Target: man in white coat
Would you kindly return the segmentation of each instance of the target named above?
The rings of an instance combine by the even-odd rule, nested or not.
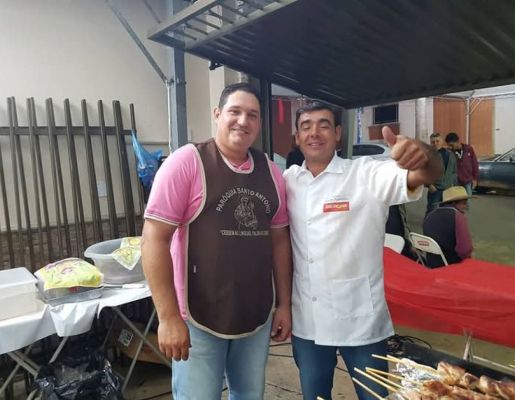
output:
[[[435,150],[425,143],[400,135],[396,136],[389,128],[383,128],[384,139],[391,147],[391,161],[377,161],[367,157],[351,160],[339,158],[335,152],[337,143],[341,137],[341,126],[338,112],[326,103],[314,102],[296,111],[296,141],[306,158],[302,166],[293,166],[284,172],[287,188],[287,195],[294,263],[292,306],[293,330],[292,340],[294,357],[299,370],[304,400],[314,400],[318,396],[330,400],[338,350],[343,358],[352,377],[356,375],[354,368],[372,367],[387,370],[386,362],[372,358],[371,353],[386,354],[386,339],[394,333],[384,294],[383,265],[383,246],[388,206],[416,200],[421,197],[423,185],[434,183],[442,174],[442,162]],[[356,385],[357,394],[360,399],[374,398]],[[387,393],[379,387],[374,387],[384,397]]]

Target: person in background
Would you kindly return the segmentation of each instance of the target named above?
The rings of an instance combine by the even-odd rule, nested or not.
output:
[[[457,166],[458,184],[465,188],[469,196],[472,195],[472,191],[477,185],[479,174],[479,170],[478,161],[472,146],[461,142],[458,136],[455,132],[451,132],[446,135],[445,140],[450,149],[454,152],[457,162]]]
[[[393,327],[385,299],[383,273],[383,254],[388,206],[416,200],[422,195],[423,185],[432,183],[440,177],[442,170],[441,160],[436,151],[428,145],[417,140],[394,134],[389,128],[383,128],[383,136],[390,146],[392,161],[378,161],[366,156],[353,160],[339,158],[335,151],[342,132],[340,113],[329,105],[321,102],[314,102],[296,111],[296,140],[306,159],[302,166],[293,166],[284,172],[286,183],[294,263],[292,306],[293,333],[292,337],[293,355],[299,371],[304,400],[314,400],[318,396],[330,400],[338,351],[343,358],[351,376],[358,376],[354,369],[370,367],[387,371],[387,362],[371,357],[373,353],[386,354],[386,339],[393,334]],[[360,399],[374,399],[356,384],[355,389]],[[387,395],[384,389],[375,384],[372,388],[383,396]]]
[[[439,208],[435,209],[426,216],[423,223],[423,234],[432,238],[438,243],[446,259],[449,264],[458,263],[467,258],[471,257],[473,249],[472,239],[465,214],[468,207],[468,199],[475,197],[470,196],[462,186],[454,186],[443,191],[443,200]],[[431,268],[440,267],[444,265],[442,258],[436,254],[427,253],[426,258],[426,265]]]
[[[409,235],[410,231],[407,219],[407,212],[406,207],[403,203],[398,205],[393,205],[389,207],[388,218],[386,223],[385,232],[391,234],[399,236],[404,239],[404,245],[401,254],[413,260],[417,260],[417,254],[416,249],[412,246]]]
[[[301,166],[304,161],[304,156],[301,151],[299,147],[295,142],[295,138],[293,135],[292,139],[293,139],[292,147],[290,151],[287,156],[286,164],[286,168],[288,168],[293,165],[297,165]]]
[[[284,182],[279,169],[261,152],[250,148],[260,133],[261,113],[259,94],[248,83],[229,85],[222,92],[218,106],[214,111],[216,134],[214,138],[202,143],[185,145],[169,156],[157,173],[146,209],[142,240],[142,256],[143,266],[159,319],[158,334],[159,349],[169,358],[173,358],[172,391],[174,400],[220,400],[225,376],[231,400],[261,400],[264,395],[266,366],[270,337],[281,342],[289,337],[291,329],[291,252]]]
[[[442,200],[442,191],[452,186],[456,186],[458,183],[457,178],[457,167],[456,158],[454,152],[449,150],[444,147],[444,141],[439,133],[434,133],[430,135],[430,143],[438,152],[442,159],[444,167],[444,172],[441,178],[433,184],[428,186],[427,201],[427,207],[426,214],[438,207],[438,205]]]

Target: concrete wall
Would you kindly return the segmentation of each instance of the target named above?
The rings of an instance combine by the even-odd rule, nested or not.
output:
[[[494,107],[494,130],[493,135],[494,153],[503,153],[509,150],[515,146],[515,95],[512,97],[501,97],[496,99]]]
[[[72,118],[76,121],[82,121],[77,106],[81,99],[86,99],[92,108],[90,124],[97,125],[96,114],[96,101],[101,98],[108,104],[114,99],[121,101],[123,107],[124,125],[129,127],[128,104],[134,102],[138,129],[143,141],[168,142],[166,94],[165,86],[111,11],[104,0],[74,1],[50,0],[0,0],[0,30],[2,59],[0,70],[0,85],[2,97],[15,96],[24,109],[24,98],[35,97],[39,120],[44,122],[42,105],[47,97],[52,97],[56,106],[61,107],[64,99],[68,97],[74,106]],[[166,74],[168,70],[168,51],[165,47],[146,40],[147,30],[157,23],[141,0],[124,0],[116,3]],[[0,103],[0,125],[6,126],[5,100]],[[20,113],[20,124],[26,124],[25,113]],[[112,115],[109,111],[106,115],[107,123],[112,123]],[[57,113],[57,124],[63,124],[61,113]],[[160,9],[161,1],[153,1],[154,6]]]

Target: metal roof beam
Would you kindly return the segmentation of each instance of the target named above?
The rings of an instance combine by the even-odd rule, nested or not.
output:
[[[282,0],[276,1],[267,5],[261,9],[256,10],[248,14],[246,18],[239,19],[230,24],[227,24],[217,31],[210,34],[204,38],[198,40],[193,43],[185,43],[186,50],[205,45],[222,36],[230,33],[248,24],[250,24],[256,20],[266,15],[274,12],[284,7],[299,1],[300,0]],[[154,38],[150,37],[148,38],[152,39]]]
[[[167,19],[156,27],[152,29],[148,32],[148,38],[152,40],[159,41],[160,36],[164,35],[192,19],[206,12],[212,8],[223,3],[224,0],[199,0],[178,13]]]

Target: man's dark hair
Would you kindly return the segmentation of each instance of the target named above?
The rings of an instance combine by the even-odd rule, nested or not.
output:
[[[335,127],[341,125],[341,111],[337,108],[327,103],[319,101],[312,101],[306,105],[297,109],[296,113],[295,124],[296,130],[298,130],[298,122],[301,115],[307,112],[317,111],[322,110],[328,110],[333,114],[334,122]]]
[[[456,132],[451,132],[447,134],[445,139],[446,143],[455,143],[459,142],[459,137]]]
[[[260,107],[261,109],[261,100],[259,91],[254,87],[250,84],[245,82],[240,83],[232,84],[225,87],[220,96],[218,107],[221,110],[226,103],[229,96],[234,93],[238,91],[242,91],[250,94],[254,96],[258,101]]]
[[[430,135],[430,139],[437,138],[437,137],[441,137],[440,133],[436,132],[435,132]]]

